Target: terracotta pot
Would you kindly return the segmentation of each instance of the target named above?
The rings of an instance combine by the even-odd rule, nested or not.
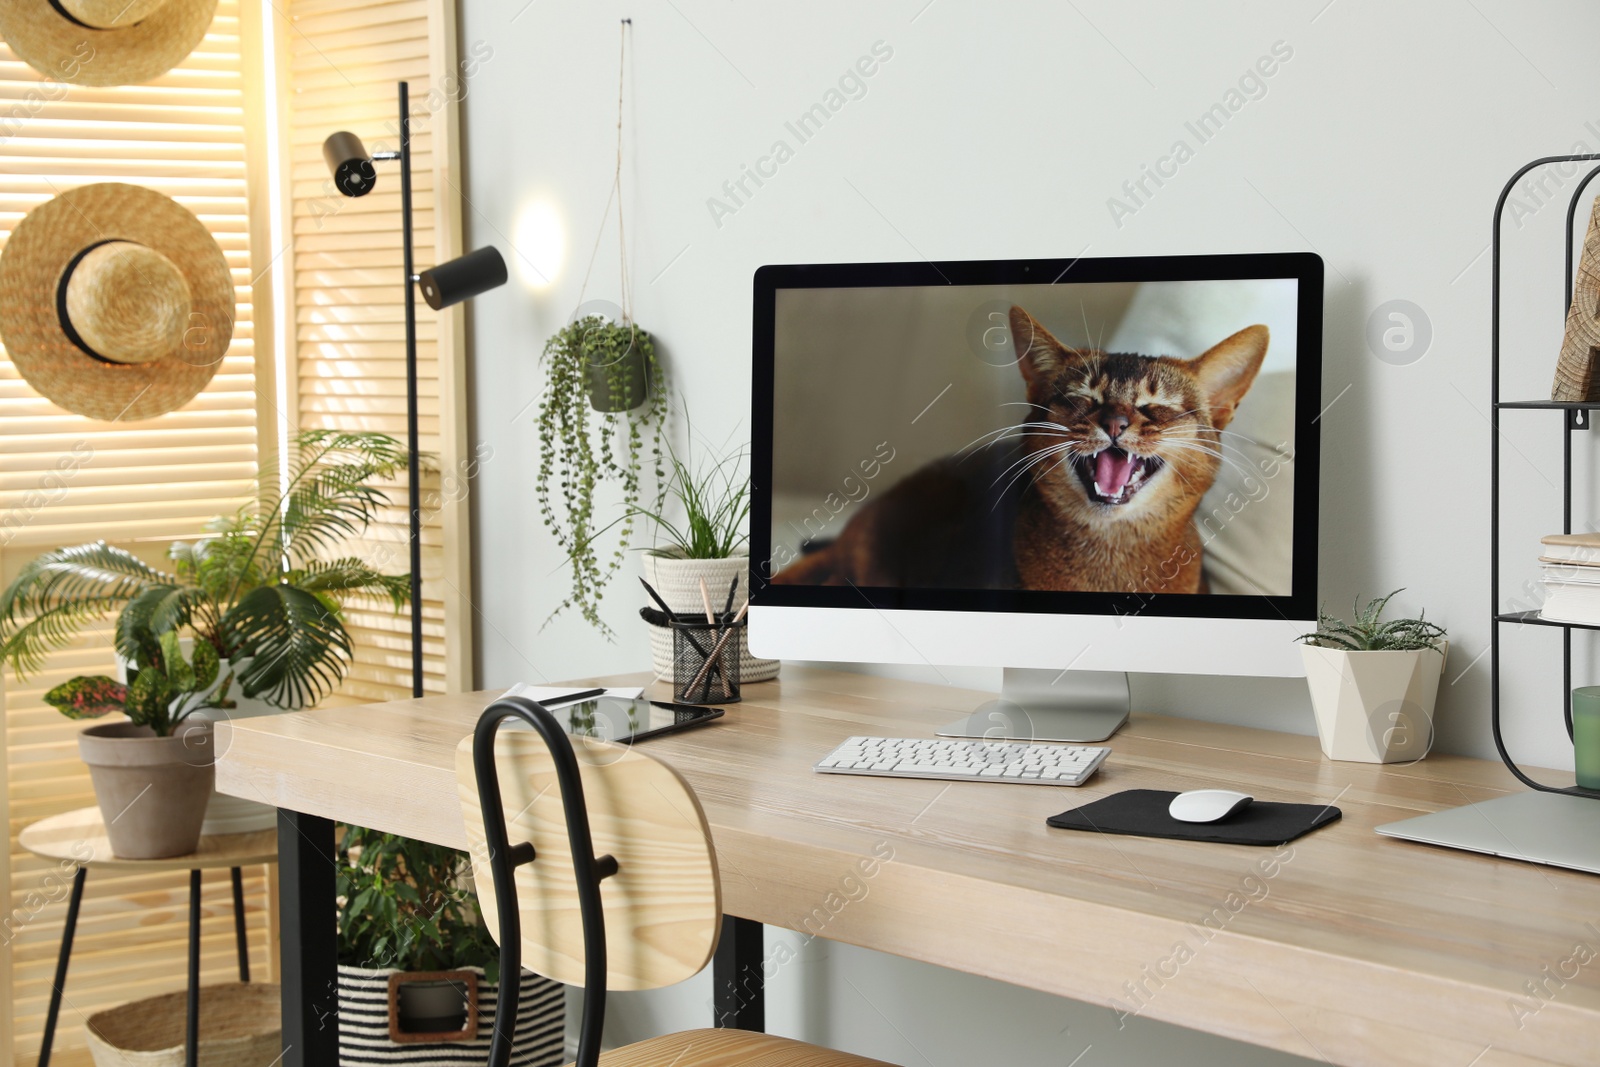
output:
[[[126,859],[158,859],[194,853],[215,779],[214,749],[211,723],[184,722],[168,737],[157,737],[149,727],[124,722],[91,726],[79,733],[79,753],[89,769],[114,856]]]
[[[688,559],[645,552],[642,557],[645,578],[675,612],[705,614],[698,581],[704,576],[714,611],[721,611],[731,581],[737,575],[740,582],[734,600],[735,609],[746,600],[750,566],[749,556],[745,555],[716,559]],[[774,679],[779,673],[780,661],[755,657],[748,652],[748,627],[738,633],[741,685]],[[670,680],[673,676],[674,648],[672,632],[668,627],[650,626],[653,667],[658,677]]]
[[[213,791],[207,806],[201,835],[212,835],[257,832],[275,828],[277,824],[277,809],[266,804]],[[230,695],[236,706],[230,709],[203,709],[193,714],[192,721],[230,721],[280,713],[284,710],[257,699],[244,697],[236,678],[230,688]],[[213,692],[230,673],[230,662],[226,659],[221,659],[217,680],[208,692]],[[116,678],[126,683],[127,662],[118,655]],[[192,655],[193,638],[184,638],[179,642],[186,657]],[[174,706],[189,699],[181,698],[173,702]],[[247,659],[241,661],[241,668],[249,663]]]
[[[1304,645],[1302,652],[1322,750],[1330,760],[1377,763],[1414,762],[1425,757],[1434,742],[1433,716],[1441,673],[1448,648],[1398,651],[1349,651]]]

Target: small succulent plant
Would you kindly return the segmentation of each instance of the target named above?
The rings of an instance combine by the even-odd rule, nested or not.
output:
[[[1446,637],[1445,628],[1426,620],[1421,612],[1416,619],[1392,619],[1384,622],[1381,617],[1389,601],[1403,589],[1362,603],[1358,597],[1354,604],[1354,620],[1348,622],[1321,610],[1318,615],[1318,628],[1315,632],[1302,635],[1297,639],[1310,645],[1346,651],[1383,651],[1437,649]]]

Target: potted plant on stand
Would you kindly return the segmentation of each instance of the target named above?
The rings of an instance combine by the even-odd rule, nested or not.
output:
[[[267,713],[313,705],[341,682],[351,657],[351,640],[340,618],[344,599],[357,595],[385,596],[399,611],[409,600],[409,575],[385,575],[357,557],[323,558],[344,539],[361,534],[388,501],[385,492],[370,485],[403,469],[408,457],[403,443],[381,434],[310,431],[297,435],[295,456],[283,489],[211,524],[209,537],[171,545],[172,572],[157,569],[129,552],[101,541],[47,552],[26,565],[0,597],[0,656],[22,676],[41,668],[50,651],[63,647],[89,622],[117,612],[114,639],[117,655],[128,665],[126,686],[136,703],[143,700],[134,687],[146,668],[164,666],[155,654],[172,639],[196,665],[218,661],[209,688],[180,709],[175,697],[169,714],[202,719]],[[239,832],[274,825],[274,809],[212,792],[204,832]],[[74,679],[84,695],[123,684],[118,678]]]
[[[415,1065],[482,1063],[487,1059],[499,989],[498,949],[478,912],[466,856],[448,848],[356,827],[344,827],[339,849],[338,1008],[342,1060],[385,1061]],[[523,972],[514,1041],[516,1063],[522,1067],[559,1067],[564,1058],[564,991],[558,983]]]
[[[130,671],[127,684],[105,676],[78,676],[48,691],[44,700],[72,719],[90,719],[121,712],[127,720],[87,727],[79,736],[80,756],[87,763],[114,855],[127,859],[155,859],[189,854],[195,850],[215,778],[211,722],[188,720],[203,708],[215,707],[215,693],[227,690],[231,678],[218,685],[220,661],[213,647],[204,641],[194,645],[192,656],[184,655],[177,633],[169,631],[156,638],[146,626],[133,628],[129,638],[139,646],[139,667]]]
[[[616,320],[588,314],[578,318],[549,339],[543,353],[548,378],[539,410],[540,466],[536,495],[542,519],[566,555],[571,571],[570,591],[546,622],[572,607],[608,639],[615,635],[598,613],[603,592],[621,565],[643,495],[644,453],[650,449],[657,485],[663,474],[660,442],[667,406],[664,375],[650,335],[624,316]],[[620,492],[623,515],[616,550],[605,552],[598,539],[618,523],[601,523],[595,511],[604,484],[613,483]]]
[[[1400,589],[1386,596],[1354,605],[1354,619],[1348,622],[1320,611],[1317,631],[1299,637],[1322,750],[1329,759],[1381,763],[1421,760],[1432,746],[1434,706],[1448,648],[1445,629],[1423,618],[1382,620],[1382,613]]]
[[[643,557],[644,578],[675,614],[692,614],[702,612],[707,594],[719,610],[733,582],[737,579],[736,602],[748,599],[750,562],[746,546],[750,503],[748,477],[743,466],[748,454],[741,450],[693,467],[672,451],[663,499],[676,504],[682,518],[672,518],[664,507],[638,512],[650,520],[666,542],[646,551]],[[747,648],[747,629],[738,630],[741,684],[770,680],[778,675],[779,661],[752,657]],[[653,665],[657,676],[671,678],[674,668],[674,642],[670,627],[650,623]]]

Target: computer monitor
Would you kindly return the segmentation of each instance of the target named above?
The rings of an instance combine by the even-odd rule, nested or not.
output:
[[[764,266],[754,276],[750,647],[756,655],[794,659],[1005,667],[1002,698],[940,732],[958,736],[1003,734],[1064,741],[1102,741],[1127,719],[1127,672],[1292,676],[1304,673],[1293,638],[1315,627],[1323,265],[1314,253],[1166,257]]]

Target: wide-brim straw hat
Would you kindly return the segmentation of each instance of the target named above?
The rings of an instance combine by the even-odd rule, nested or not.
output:
[[[183,61],[202,40],[215,17],[216,0],[0,0],[0,36],[28,65],[54,81],[87,86],[117,86],[151,81]]]
[[[234,288],[225,256],[208,230],[192,213],[161,193],[126,183],[100,183],[69,190],[34,208],[16,227],[0,255],[0,340],[20,374],[38,392],[64,409],[95,419],[130,421],[151,418],[183,406],[211,381],[231,342],[235,312]]]

